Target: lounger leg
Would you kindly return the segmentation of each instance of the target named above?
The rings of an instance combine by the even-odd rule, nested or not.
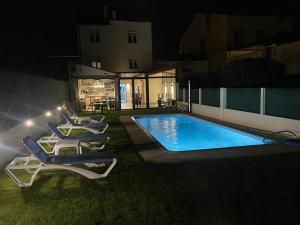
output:
[[[6,172],[19,187],[27,187],[32,186],[33,183],[39,171],[44,170],[56,170],[58,169],[71,171],[82,175],[83,176],[87,177],[89,179],[98,179],[107,177],[116,164],[118,160],[114,158],[112,162],[105,172],[101,174],[85,169],[68,165],[64,165],[50,164],[46,165],[42,164],[36,165],[31,165],[33,166],[28,165],[14,166],[15,162],[14,161],[8,166],[5,169]],[[29,182],[23,182],[19,179],[17,177],[12,171],[13,170],[17,170],[26,169],[31,168],[31,169],[36,168],[36,171],[33,173]]]
[[[70,126],[68,131],[66,135],[67,136],[69,136],[72,130],[73,126]]]
[[[117,159],[114,158],[112,162],[105,172],[101,174],[91,171],[90,170],[72,166],[62,165],[52,164],[54,165],[47,165],[41,169],[46,170],[60,169],[65,170],[72,171],[88,178],[89,179],[98,179],[107,177],[116,164],[117,163]]]
[[[37,175],[42,168],[43,166],[43,164],[33,165],[15,165],[19,160],[15,160],[5,168],[5,170],[6,172],[19,187],[28,187],[32,185]],[[11,171],[13,170],[24,170],[27,172],[29,171],[30,175],[31,173],[32,175],[29,182],[23,182]],[[25,159],[26,157],[22,158]],[[22,160],[22,159],[20,160],[21,162]],[[32,170],[35,169],[35,171]]]

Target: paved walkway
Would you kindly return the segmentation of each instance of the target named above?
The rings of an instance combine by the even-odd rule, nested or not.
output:
[[[159,162],[176,162],[193,160],[198,159],[213,159],[222,158],[245,157],[263,155],[268,155],[286,153],[300,153],[300,148],[295,147],[281,144],[271,144],[254,146],[250,146],[230,148],[219,149],[213,150],[205,150],[182,152],[172,152],[167,150],[158,142],[153,138],[145,133],[131,118],[131,116],[121,116],[120,120],[125,127],[140,156],[146,161]],[[234,125],[222,122],[222,124],[236,128],[238,128]],[[257,131],[250,131],[261,136],[264,133]],[[244,131],[249,132],[249,130],[241,129],[242,127],[238,126],[239,129]],[[215,120],[209,119],[215,122]]]

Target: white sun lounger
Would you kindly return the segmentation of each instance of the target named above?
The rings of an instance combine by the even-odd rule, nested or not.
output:
[[[36,177],[40,171],[45,170],[65,170],[74,172],[86,177],[89,179],[95,179],[104,178],[108,176],[108,175],[116,164],[118,160],[109,152],[92,152],[81,154],[77,154],[62,156],[53,156],[49,157],[46,153],[38,144],[34,139],[30,137],[23,138],[23,143],[26,148],[31,151],[33,155],[28,157],[16,157],[5,169],[6,172],[19,187],[28,187],[32,185]],[[104,173],[97,173],[90,170],[79,167],[78,166],[84,164],[96,165],[100,166],[104,164],[110,164]],[[29,182],[25,182],[21,181],[13,171],[17,170],[24,170],[31,175]],[[35,160],[36,164],[32,164]]]
[[[43,149],[42,144],[55,144],[56,148],[55,146],[52,151],[47,151],[47,153],[56,153],[60,149],[64,147],[73,147],[77,145],[78,143],[78,147],[77,151],[81,151],[80,145],[89,148],[93,150],[100,150],[104,148],[109,140],[110,140],[110,137],[105,134],[89,134],[74,136],[66,136],[52,123],[48,123],[48,127],[52,134],[48,136],[41,137],[37,142]],[[101,143],[101,146],[94,148],[90,146],[93,144],[98,144]]]
[[[69,114],[70,118],[74,120],[74,123],[80,124],[84,121],[87,121],[91,123],[98,123],[103,121],[105,117],[104,115],[95,114],[93,115],[80,115],[78,114],[73,110],[69,107],[65,106],[64,108],[67,113]]]
[[[109,125],[107,122],[92,122],[76,124],[74,119],[73,121],[67,114],[63,113],[63,117],[66,123],[64,124],[59,125],[56,127],[60,129],[64,129],[68,130],[67,135],[68,137],[69,135],[73,129],[82,129],[87,130],[95,134],[98,134],[103,133],[108,129]],[[95,129],[97,128],[101,128],[101,130]]]

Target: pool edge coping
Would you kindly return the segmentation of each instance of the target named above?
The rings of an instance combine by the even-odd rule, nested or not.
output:
[[[223,158],[244,157],[251,156],[276,154],[300,152],[300,149],[295,147],[281,144],[273,144],[257,145],[237,147],[225,148],[219,149],[197,150],[178,152],[173,152],[166,149],[155,139],[147,134],[139,125],[134,122],[132,117],[136,115],[129,115],[127,116],[120,116],[119,118],[122,124],[125,128],[131,140],[135,146],[137,151],[140,156],[144,161],[161,162],[175,162],[199,159],[214,159]],[[213,119],[207,119],[209,121],[219,124],[231,127],[232,128],[253,134],[262,136],[260,132],[250,132],[246,129],[242,129],[233,125],[229,125],[226,123],[221,123]],[[196,116],[193,114],[187,114],[189,115],[203,119],[207,120],[200,116]]]

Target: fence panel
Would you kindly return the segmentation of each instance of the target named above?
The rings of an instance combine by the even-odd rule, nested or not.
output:
[[[197,104],[199,104],[199,89],[191,89],[191,102]]]
[[[300,119],[300,88],[267,88],[266,91],[266,106],[265,111],[267,115],[277,116],[282,117],[294,119]]]
[[[177,100],[182,101],[183,101],[183,89],[179,89],[179,99]]]
[[[220,88],[203,88],[202,91],[202,104],[205,105],[211,106],[220,107]]]
[[[257,113],[260,113],[260,88],[227,88],[227,108],[242,111]]]

